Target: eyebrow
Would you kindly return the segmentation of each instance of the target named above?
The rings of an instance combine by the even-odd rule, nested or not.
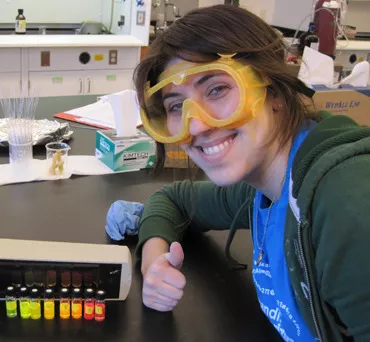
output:
[[[196,88],[208,81],[210,79],[217,76],[222,75],[225,73],[213,73],[205,75],[198,80],[197,81],[195,84],[195,88]],[[181,95],[180,93],[170,92],[166,94],[163,97],[162,101],[164,101],[168,99],[168,98],[180,96]]]

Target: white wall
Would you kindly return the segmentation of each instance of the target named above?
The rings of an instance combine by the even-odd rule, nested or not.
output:
[[[206,7],[214,5],[223,4],[225,3],[224,0],[198,0],[198,7]]]
[[[370,1],[350,1],[347,16],[345,22],[347,25],[356,26],[358,32],[370,32]]]
[[[293,29],[297,29],[300,23],[303,21],[302,26],[303,29],[307,29],[310,18],[309,17],[303,20],[307,15],[311,13],[313,0],[258,0],[260,1],[252,0],[240,0],[240,6],[254,13],[271,25],[289,28]]]
[[[110,2],[110,0],[0,0],[0,23],[13,23],[18,13],[18,8],[24,8],[24,14],[28,22],[33,23],[79,23],[85,20],[101,20],[101,14],[102,2]]]
[[[258,1],[252,0],[240,0],[240,7],[242,7],[255,14],[260,17],[267,22],[270,23],[272,22],[275,6],[275,0],[262,0]]]

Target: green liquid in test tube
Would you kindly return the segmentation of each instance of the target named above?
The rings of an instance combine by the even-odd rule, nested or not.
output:
[[[20,314],[22,319],[29,319],[31,315],[30,304],[30,299],[27,287],[23,287],[20,289],[19,302],[20,310]]]
[[[17,305],[15,287],[11,286],[10,286],[6,288],[6,309],[7,317],[9,318],[13,318],[17,316]]]

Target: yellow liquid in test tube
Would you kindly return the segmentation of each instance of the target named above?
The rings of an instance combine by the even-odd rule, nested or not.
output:
[[[80,319],[82,316],[82,302],[77,302],[79,303],[72,302],[72,317],[75,319]]]
[[[44,305],[44,318],[48,320],[54,319],[55,315],[55,305],[54,300],[50,300],[50,301],[45,300]]]
[[[33,300],[32,302],[31,300],[30,307],[31,315],[31,319],[37,320],[41,318],[41,308],[40,301],[38,300]]]
[[[68,300],[62,301],[61,299],[60,306],[60,317],[63,319],[69,319],[70,317],[70,301]]]

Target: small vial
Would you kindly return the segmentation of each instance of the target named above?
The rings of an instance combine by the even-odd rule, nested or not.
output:
[[[49,288],[45,290],[44,307],[44,318],[48,320],[50,320],[54,319],[55,315],[55,308],[54,293],[53,289]]]
[[[95,297],[95,320],[98,321],[104,321],[105,319],[106,307],[105,300],[106,296],[105,291],[101,290],[98,290]]]
[[[68,288],[63,288],[61,289],[60,302],[60,318],[65,319],[69,319],[70,317],[70,303],[69,292]]]
[[[20,290],[19,298],[20,314],[22,319],[29,319],[31,315],[30,306],[30,301],[29,292],[27,287],[21,287]]]
[[[41,309],[40,294],[38,289],[37,288],[33,288],[32,287],[30,296],[31,298],[30,307],[31,315],[31,319],[37,320],[41,318]]]
[[[17,317],[17,304],[15,287],[13,286],[8,286],[6,290],[6,310],[7,316],[8,318],[12,318]]]
[[[88,288],[85,290],[85,294],[84,313],[84,318],[87,320],[93,320],[94,318],[95,304],[94,297],[93,299],[94,292],[92,288]]]
[[[82,315],[82,298],[81,289],[79,288],[75,288],[73,289],[72,298],[72,317],[75,319],[81,319]]]

